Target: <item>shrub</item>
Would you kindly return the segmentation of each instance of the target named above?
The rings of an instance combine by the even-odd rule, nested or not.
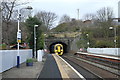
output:
[[[29,59],[28,60],[27,58],[26,63],[32,63],[33,61],[33,59],[31,58]]]
[[[104,41],[100,40],[102,41],[98,40],[100,41],[96,41],[95,47],[100,48],[109,48],[115,46],[113,45],[115,44],[110,41]]]
[[[7,45],[5,44],[0,44],[0,50],[2,50],[6,49]]]
[[[120,48],[120,36],[118,36],[117,43],[117,47]]]

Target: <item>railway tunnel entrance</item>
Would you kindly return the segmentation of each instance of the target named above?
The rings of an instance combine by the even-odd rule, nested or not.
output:
[[[56,44],[59,44],[63,45],[63,54],[67,53],[68,51],[68,45],[66,43],[62,42],[56,42],[52,43],[49,47],[49,49],[50,53],[55,53],[54,48]]]

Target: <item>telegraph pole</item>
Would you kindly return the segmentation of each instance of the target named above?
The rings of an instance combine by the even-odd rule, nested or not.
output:
[[[77,15],[79,21],[79,9],[77,9]]]
[[[2,2],[0,0],[0,44],[2,44],[2,5],[1,7]]]

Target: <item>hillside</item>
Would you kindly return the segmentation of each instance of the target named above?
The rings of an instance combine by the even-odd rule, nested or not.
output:
[[[84,25],[85,24],[81,21],[73,20],[75,21],[66,22],[65,24],[65,22],[60,24],[51,30],[53,32],[75,32],[80,30]]]
[[[87,22],[87,24],[80,21],[79,22],[77,21],[71,21],[71,22],[59,24],[59,25],[51,30],[52,32],[70,32],[71,36],[73,32],[81,32],[82,35],[80,35],[84,37],[83,38],[82,40],[82,37],[81,37],[80,42],[76,43],[79,45],[81,44],[81,42],[87,43],[88,39],[90,42],[90,47],[114,47],[115,43],[114,42],[114,30],[109,30],[109,27],[105,27],[107,28],[99,26],[98,26],[94,24],[89,23],[89,25]],[[117,43],[116,43],[118,47],[120,46],[119,43],[120,38],[119,40],[118,37],[119,39],[120,35],[118,34],[120,26],[117,27],[117,32],[118,36],[116,37],[117,41]],[[59,36],[57,34],[58,38],[60,35],[64,36],[65,38],[65,36],[61,34],[63,33],[60,33]],[[86,36],[86,34],[89,34],[89,37]],[[84,43],[83,45],[85,45]]]

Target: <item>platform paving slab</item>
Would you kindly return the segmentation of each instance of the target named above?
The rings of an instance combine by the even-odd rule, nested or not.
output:
[[[37,78],[41,71],[43,67],[44,63],[44,61],[40,62],[34,62],[33,66],[26,66],[26,63],[24,63],[20,65],[20,68],[15,67],[2,73],[2,77],[3,79],[6,78]]]

